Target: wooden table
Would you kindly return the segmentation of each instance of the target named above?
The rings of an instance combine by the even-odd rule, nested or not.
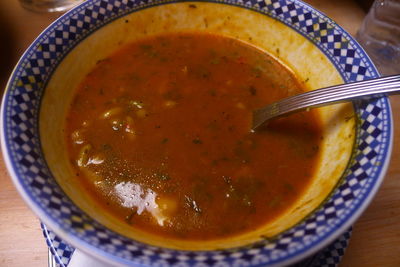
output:
[[[342,261],[341,266],[351,267],[356,266],[400,266],[400,128],[400,97],[391,97],[395,125],[394,132],[395,139],[391,163],[384,182],[373,202],[354,226],[353,234],[350,244]],[[29,266],[34,267],[47,265],[47,248],[40,229],[39,221],[24,203],[16,191],[5,169],[4,163],[0,160],[0,266]],[[59,15],[55,14],[43,14],[33,13],[22,9],[18,4],[17,0],[0,1],[0,30],[1,36],[0,49],[8,51],[0,56],[0,86],[4,87],[5,81],[19,57],[36,36],[52,21]],[[347,0],[332,1],[326,0],[312,0],[308,2],[332,18],[349,32],[354,35],[358,29],[365,14],[353,1]]]

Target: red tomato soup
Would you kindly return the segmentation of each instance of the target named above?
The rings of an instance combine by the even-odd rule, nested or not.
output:
[[[321,121],[315,111],[304,112],[277,120],[255,133],[250,132],[252,110],[277,100],[303,91],[302,85],[291,71],[266,53],[240,41],[222,36],[199,33],[176,33],[148,38],[128,45],[98,63],[80,84],[69,109],[65,129],[69,157],[76,174],[76,178],[98,203],[100,209],[106,210],[120,219],[122,223],[147,232],[176,239],[209,240],[231,236],[254,230],[273,220],[291,206],[302,194],[312,178],[320,157],[319,147],[322,137]]]

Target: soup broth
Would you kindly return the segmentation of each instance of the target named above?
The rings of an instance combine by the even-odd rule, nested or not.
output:
[[[175,239],[208,240],[233,236],[256,229],[274,220],[293,204],[309,185],[319,161],[322,128],[317,111],[304,112],[271,122],[267,127],[250,133],[251,111],[279,99],[303,92],[302,85],[290,70],[266,53],[240,41],[223,36],[201,33],[175,33],[148,38],[123,47],[110,56],[100,61],[81,83],[71,103],[66,121],[65,138],[72,167],[79,182],[96,201],[100,209],[108,212],[119,218],[122,223],[143,231]]]

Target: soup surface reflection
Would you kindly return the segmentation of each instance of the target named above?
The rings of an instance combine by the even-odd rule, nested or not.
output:
[[[302,85],[289,70],[266,53],[240,41],[216,35],[195,33],[177,33],[148,38],[128,45],[98,63],[82,82],[77,90],[68,112],[65,129],[68,152],[72,166],[80,183],[96,200],[100,209],[106,210],[119,218],[123,223],[144,231],[178,239],[208,240],[232,236],[253,230],[273,220],[293,204],[309,184],[320,156],[319,147],[322,137],[321,121],[315,111],[300,113],[273,122],[265,128],[253,133],[249,131],[251,123],[251,111],[273,101],[302,92]]]

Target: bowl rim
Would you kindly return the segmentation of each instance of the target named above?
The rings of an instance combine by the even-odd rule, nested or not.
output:
[[[47,225],[62,238],[77,248],[91,255],[100,260],[113,264],[125,264],[131,262],[105,251],[83,241],[78,237],[65,232],[58,224],[50,218],[48,214],[31,199],[31,195],[25,190],[19,174],[20,170],[16,169],[12,160],[11,151],[7,140],[5,131],[9,130],[6,124],[6,109],[10,109],[6,102],[12,88],[12,84],[20,74],[17,69],[22,68],[23,61],[27,59],[37,46],[47,34],[55,29],[64,19],[69,18],[73,13],[92,5],[102,0],[89,0],[79,5],[59,18],[51,24],[37,37],[20,58],[11,75],[6,86],[6,90],[3,96],[0,114],[0,124],[3,126],[1,132],[1,146],[4,160],[7,170],[13,181],[19,193],[28,205],[43,221]],[[326,232],[324,239],[319,238],[314,242],[312,246],[306,246],[282,261],[275,262],[271,261],[272,266],[277,265],[294,263],[312,254],[327,245],[343,232],[350,227],[353,223],[363,212],[372,200],[381,184],[386,173],[390,160],[393,142],[393,124],[390,103],[386,97],[380,99],[387,108],[387,117],[388,125],[386,153],[381,160],[384,164],[377,169],[378,176],[374,180],[367,195],[359,202],[353,213],[342,219],[342,224]],[[329,23],[337,28],[350,40],[361,55],[370,63],[372,68],[376,75],[379,75],[371,60],[359,44],[347,32],[321,12],[309,5],[301,1],[295,0],[284,0],[279,2],[298,4],[301,8],[308,8],[314,13],[325,19]],[[94,31],[95,31],[117,19],[131,13],[139,11],[143,8],[133,9],[125,13],[122,13],[114,18],[99,26],[94,28],[91,32],[87,33],[65,52],[59,59],[58,64],[66,54]],[[238,4],[237,1],[223,1],[211,0],[209,1],[199,1],[217,4],[228,4],[243,8],[247,8],[265,15],[268,14]],[[156,1],[144,8],[150,8],[157,5],[180,3],[181,1],[170,0],[172,1]],[[281,20],[274,18],[295,30],[300,34],[304,35],[295,28]],[[322,50],[321,47],[311,40],[313,44]],[[345,81],[348,80],[341,72],[342,77]],[[186,2],[200,2],[198,1],[183,1]],[[148,266],[145,264],[138,264],[142,266]]]

